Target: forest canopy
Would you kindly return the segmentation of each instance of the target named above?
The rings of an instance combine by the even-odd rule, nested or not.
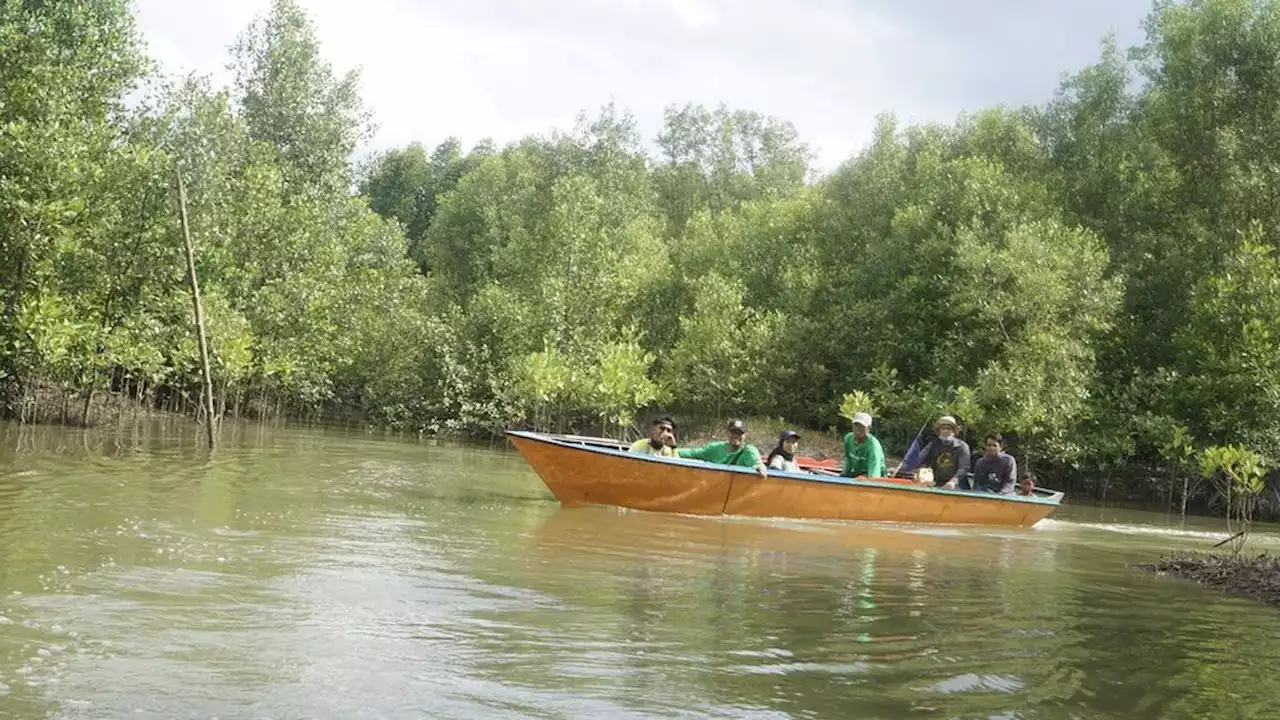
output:
[[[175,173],[184,177],[213,350],[215,388],[225,413],[352,417],[371,424],[427,432],[490,432],[519,423],[558,428],[627,427],[646,408],[693,414],[773,416],[819,429],[835,424],[843,397],[855,391],[874,401],[884,436],[903,447],[921,424],[944,412],[959,415],[970,430],[1014,432],[1039,461],[1086,472],[1141,466],[1185,473],[1194,449],[1234,443],[1267,458],[1280,458],[1280,21],[1278,0],[1195,0],[1155,3],[1143,45],[1127,50],[1104,38],[1096,64],[1073,72],[1043,106],[986,109],[945,124],[907,126],[884,114],[869,145],[828,174],[814,171],[812,153],[789,122],[744,109],[670,106],[656,138],[644,138],[630,114],[613,105],[582,116],[577,125],[509,143],[409,145],[355,163],[353,153],[371,132],[357,73],[335,74],[308,18],[292,0],[279,0],[229,48],[234,81],[223,88],[202,77],[167,78],[146,55],[127,0],[0,0],[0,399],[15,416],[49,393],[79,397],[108,390],[185,409],[199,393],[198,364],[174,202]]]

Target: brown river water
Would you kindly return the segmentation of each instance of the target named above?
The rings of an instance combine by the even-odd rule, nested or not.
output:
[[[501,443],[476,447],[390,439],[353,431],[228,425],[213,456],[198,448],[195,427],[181,422],[142,421],[92,430],[0,425],[0,718],[1280,718],[1280,610],[1130,568],[1172,549],[1208,547],[1224,536],[1220,520],[1179,521],[1160,514],[1069,506],[1030,530],[695,518],[589,508],[561,509],[521,458]],[[1262,532],[1254,543],[1280,550],[1280,535]]]

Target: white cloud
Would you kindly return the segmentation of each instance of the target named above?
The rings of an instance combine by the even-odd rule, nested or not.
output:
[[[792,120],[828,169],[867,142],[877,113],[890,109],[910,121],[947,121],[960,111],[999,102],[1015,104],[1047,99],[1061,74],[1095,58],[1100,37],[1113,26],[1132,42],[1147,0],[1081,0],[1075,5],[1048,0],[990,0],[952,5],[948,0],[861,0],[561,0],[532,3],[519,0],[300,0],[315,22],[325,54],[339,71],[361,66],[364,98],[380,125],[372,147],[398,146],[416,140],[432,145],[453,134],[470,144],[488,136],[501,143],[569,124],[580,110],[592,112],[610,100],[635,113],[646,136],[656,135],[664,106],[692,101],[752,109]],[[199,71],[225,83],[229,45],[254,16],[268,10],[268,0],[136,0],[140,25],[155,57],[171,72]]]

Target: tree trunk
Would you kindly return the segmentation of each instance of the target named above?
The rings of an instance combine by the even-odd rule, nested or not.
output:
[[[4,265],[13,269],[12,276],[0,278],[4,306],[0,310],[0,327],[4,332],[0,336],[1,341],[11,332],[17,333],[15,321],[21,310],[28,272],[30,240],[18,240],[8,233],[18,233],[17,225],[10,225],[4,232],[5,240],[4,245],[10,249]],[[18,353],[0,353],[0,376],[5,377],[4,385],[0,385],[0,406],[17,398],[20,424],[25,424],[26,378],[22,375]],[[38,223],[34,232],[38,235],[41,231],[42,225]]]
[[[1185,524],[1189,491],[1189,478],[1185,476],[1183,478],[1181,503],[1180,524],[1184,526]]]
[[[1233,508],[1234,508],[1231,489],[1231,479],[1227,476],[1225,486],[1226,509],[1227,531],[1230,534],[1234,532],[1233,515]]]
[[[84,427],[89,427],[90,414],[92,402],[95,392],[98,375],[96,365],[91,373],[81,417],[81,422]]]

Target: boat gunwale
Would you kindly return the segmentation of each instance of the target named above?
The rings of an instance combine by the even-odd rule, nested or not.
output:
[[[1051,497],[1042,497],[998,494],[980,491],[953,489],[941,489],[928,486],[870,479],[861,480],[839,476],[828,476],[806,473],[797,473],[770,469],[767,477],[829,484],[928,493],[954,497],[958,496],[990,501],[1026,503],[1059,506],[1064,493],[1055,490]],[[702,461],[683,458],[633,453],[580,443],[567,442],[542,433],[516,430],[505,430],[503,434],[575,450],[620,457],[632,460],[654,462],[711,471],[731,472],[760,477],[754,469],[738,466],[711,464]]]

